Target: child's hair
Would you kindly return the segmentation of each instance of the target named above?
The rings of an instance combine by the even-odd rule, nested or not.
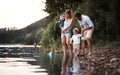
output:
[[[79,33],[79,29],[78,28],[75,28],[72,30],[76,32]]]
[[[62,18],[64,17],[65,19],[65,15],[60,15],[60,20],[64,19]]]

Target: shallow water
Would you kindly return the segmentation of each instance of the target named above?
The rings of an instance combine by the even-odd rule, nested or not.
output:
[[[62,53],[52,54],[51,56],[46,53],[41,53],[39,49],[38,48],[36,49],[33,47],[14,47],[10,46],[12,47],[0,47],[0,75],[25,75],[23,74],[30,75],[81,75],[79,60],[79,58],[77,57],[69,56],[68,54],[65,56],[62,55]]]
[[[47,69],[44,68],[39,65],[38,62],[34,57],[35,54],[38,54],[34,51],[36,50],[32,47],[24,47],[20,48],[16,47],[0,47],[0,75],[48,75]]]

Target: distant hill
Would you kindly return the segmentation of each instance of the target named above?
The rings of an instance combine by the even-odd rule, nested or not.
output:
[[[49,22],[49,18],[51,17],[48,16],[40,20],[35,22],[36,23],[33,23],[30,25],[22,29],[18,30],[4,30],[3,32],[3,28],[0,32],[0,37],[1,41],[0,39],[0,44],[4,44],[17,43],[28,44],[32,44],[35,42],[33,41],[37,39],[35,38],[37,31],[47,26],[48,22]]]

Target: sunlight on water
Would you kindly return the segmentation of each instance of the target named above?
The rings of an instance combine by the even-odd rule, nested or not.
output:
[[[0,58],[0,75],[24,75],[22,74],[26,75],[24,74],[29,75],[48,75],[48,72],[47,74],[46,69],[41,68],[41,66],[37,65],[32,65],[27,62],[32,61],[36,61],[36,60],[32,58],[27,58],[29,59],[25,58]]]
[[[28,45],[16,44],[11,45],[13,44],[8,45],[10,44],[6,44],[4,45],[0,45],[0,47],[34,47],[34,45]],[[37,45],[37,47],[42,47],[38,45]]]
[[[39,62],[35,59],[33,57],[35,53],[35,50],[34,45],[22,45],[19,44],[15,45],[0,45],[0,75],[48,75],[47,70],[43,68],[36,62]]]

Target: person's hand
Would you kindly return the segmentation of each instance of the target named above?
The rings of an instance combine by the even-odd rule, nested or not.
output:
[[[84,36],[84,32],[87,30],[84,28],[82,28],[81,31],[81,36]]]
[[[81,35],[83,38],[84,35],[84,31],[81,31]]]
[[[62,27],[61,33],[64,33],[65,29],[63,28]]]
[[[83,33],[90,28],[88,27],[84,28],[82,30]]]

